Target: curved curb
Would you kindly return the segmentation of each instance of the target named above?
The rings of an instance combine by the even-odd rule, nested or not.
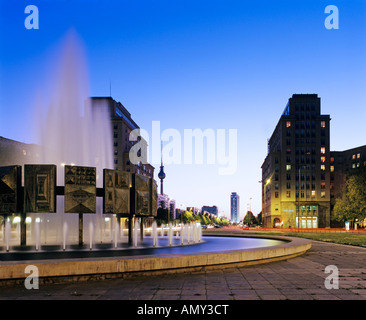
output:
[[[39,280],[46,282],[63,282],[69,280],[76,281],[94,278],[101,278],[124,277],[133,274],[167,273],[176,272],[182,272],[227,266],[239,265],[241,266],[265,263],[275,261],[291,258],[302,254],[311,248],[311,242],[305,239],[275,236],[243,235],[223,235],[221,236],[248,237],[260,237],[287,241],[285,243],[274,246],[259,248],[196,253],[178,254],[165,254],[150,256],[117,257],[99,258],[69,259],[30,261],[0,262],[0,286],[12,282],[22,282],[30,274],[25,274],[25,268],[30,265],[35,265],[38,269]]]

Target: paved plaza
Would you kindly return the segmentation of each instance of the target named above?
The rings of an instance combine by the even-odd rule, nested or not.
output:
[[[206,270],[184,273],[161,275],[139,276],[123,279],[115,279],[63,284],[41,284],[38,290],[28,290],[21,286],[1,288],[0,293],[0,299],[15,299],[57,300],[61,299],[88,300],[104,299],[113,300],[272,300],[366,300],[366,248],[312,241],[312,247],[306,254],[288,260],[269,263],[255,266],[223,268],[215,270]],[[332,274],[323,272],[328,265],[333,265],[337,267],[339,272],[339,289],[326,289],[325,284],[325,279]]]

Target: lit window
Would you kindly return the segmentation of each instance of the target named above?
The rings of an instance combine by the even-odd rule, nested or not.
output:
[[[325,165],[321,165],[321,170],[324,171],[325,171]]]
[[[356,159],[356,155],[354,153],[352,156],[352,159]]]
[[[291,121],[287,121],[286,124],[287,129],[288,128],[291,127]]]
[[[324,128],[325,128],[325,121],[321,121],[321,127]]]
[[[286,165],[286,170],[289,171],[291,170],[291,165]]]
[[[352,164],[352,168],[356,168],[356,165],[354,164]]]
[[[325,191],[321,191],[321,198],[325,198]]]
[[[322,181],[320,187],[321,185],[321,189],[325,189],[326,185],[324,181]]]
[[[334,157],[331,157],[330,160],[331,163],[334,163]]]
[[[330,166],[330,172],[334,172],[334,166]]]
[[[325,147],[321,147],[321,154],[325,154]]]
[[[325,163],[325,157],[323,155],[321,158],[321,162],[324,163]]]
[[[357,156],[358,160],[360,157],[360,153],[358,153]]]
[[[313,189],[311,193],[312,197],[315,197],[316,195],[316,191],[314,190]]]

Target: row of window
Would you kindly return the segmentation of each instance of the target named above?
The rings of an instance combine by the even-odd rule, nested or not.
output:
[[[295,193],[295,197],[298,198],[315,198],[316,196],[316,191],[314,190],[310,191],[296,191]],[[325,198],[326,194],[325,190],[320,192],[320,197],[323,198]],[[291,191],[287,190],[289,191],[286,191],[286,198],[291,198]],[[275,192],[275,198],[279,198],[279,192]]]
[[[357,159],[360,159],[361,156],[359,152],[357,155]],[[353,154],[352,157],[353,160],[356,159],[356,154]]]
[[[316,124],[315,121],[296,121],[295,124],[295,128],[315,128]],[[292,122],[290,121],[286,121],[286,128],[290,128],[292,126]],[[327,127],[326,126],[326,122],[325,121],[321,121],[320,123],[320,127],[323,128]],[[309,119],[309,118],[310,117],[306,118]]]

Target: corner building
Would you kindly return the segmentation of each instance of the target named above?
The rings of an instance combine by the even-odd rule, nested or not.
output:
[[[280,118],[272,135],[268,141],[268,153],[262,165],[262,212],[264,227],[303,228],[319,228],[330,227],[330,115],[321,115],[321,102],[317,94],[294,94],[289,100]]]

